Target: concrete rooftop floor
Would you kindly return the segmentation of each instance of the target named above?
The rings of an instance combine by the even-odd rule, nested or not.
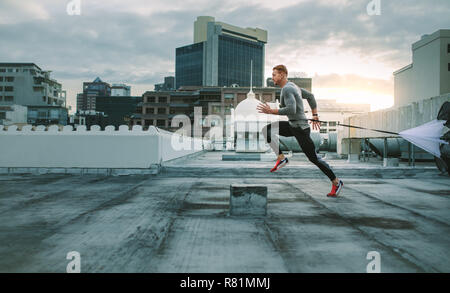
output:
[[[326,160],[344,182],[343,194],[338,198],[326,198],[331,186],[327,177],[305,159],[304,154],[294,154],[289,165],[275,174],[268,172],[274,162],[221,161],[221,155],[230,152],[206,152],[198,155],[165,163],[162,172],[157,175],[136,175],[118,176],[51,174],[36,175],[24,174],[0,174],[0,272],[66,272],[68,251],[78,251],[81,256],[81,272],[269,272],[352,272],[365,273],[368,262],[366,258],[368,251],[378,251],[381,257],[381,272],[450,272],[450,181],[448,175],[442,175],[432,163],[420,163],[414,168],[406,166],[382,168],[380,162],[350,164],[343,160]],[[230,186],[234,183],[267,185],[268,189],[268,213],[266,217],[237,217],[228,215]]]

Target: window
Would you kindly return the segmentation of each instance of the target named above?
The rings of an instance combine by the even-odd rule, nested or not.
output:
[[[166,108],[158,108],[158,114],[166,114]]]
[[[448,63],[448,71],[450,71],[450,63]]]
[[[336,129],[332,128],[334,129],[329,129],[329,132],[336,132]]]
[[[327,129],[320,129],[320,133],[327,133]]]
[[[330,121],[329,124],[330,127],[335,127],[337,123],[334,121]]]
[[[147,107],[146,110],[146,114],[154,114],[154,108],[151,108]]]
[[[146,98],[148,103],[154,103],[155,101],[155,97],[148,97]]]
[[[450,43],[449,43],[447,48],[447,52],[450,53]]]
[[[3,91],[3,87],[1,85],[0,87],[0,91]]]
[[[5,96],[5,102],[12,102],[14,100],[13,96]]]
[[[4,97],[0,96],[0,102],[4,99],[2,98]]]
[[[43,96],[42,98],[43,102],[47,102],[47,100],[46,96]]]
[[[4,86],[4,91],[7,92],[12,92],[13,91],[13,87],[11,86],[6,86],[5,88]]]
[[[167,97],[159,97],[158,101],[159,99],[159,103],[167,103]]]
[[[0,76],[0,82],[4,81],[3,80],[3,76]]]
[[[157,126],[165,126],[165,120],[157,120]]]
[[[7,71],[8,72],[13,72],[13,69],[12,68],[8,68]]]
[[[211,108],[212,114],[220,114],[221,112],[221,106],[212,106],[212,110]]]
[[[2,68],[1,67],[0,72],[6,72],[6,69]]]
[[[147,120],[146,118],[145,122],[145,126],[148,126],[153,125],[153,120]]]
[[[8,82],[13,82],[14,81],[14,77],[5,77],[5,81]]]
[[[6,112],[0,112],[0,119],[6,119]]]
[[[322,127],[323,126],[327,126],[327,122],[320,122],[320,126]]]

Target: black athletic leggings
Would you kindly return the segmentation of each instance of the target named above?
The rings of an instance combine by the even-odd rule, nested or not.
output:
[[[300,127],[292,127],[288,121],[278,121],[269,124],[265,126],[262,130],[264,137],[276,154],[282,154],[282,153],[279,147],[278,138],[272,139],[272,135],[280,135],[286,137],[290,137],[295,136],[296,139],[304,153],[308,157],[309,161],[318,166],[323,173],[328,176],[332,182],[336,177],[334,173],[326,162],[317,156],[314,144],[310,136],[311,128],[303,129]]]

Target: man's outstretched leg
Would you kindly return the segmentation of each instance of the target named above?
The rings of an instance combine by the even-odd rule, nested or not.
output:
[[[342,189],[343,185],[342,180],[338,179],[330,167],[322,158],[318,157],[315,148],[314,144],[310,136],[310,128],[303,129],[295,127],[290,129],[294,134],[300,146],[305,154],[312,163],[319,167],[322,172],[327,175],[332,183],[332,188],[331,192],[326,195],[330,197],[334,197],[338,196]]]
[[[269,124],[263,127],[262,131],[267,143],[268,143],[274,152],[277,156],[277,160],[275,166],[269,172],[274,172],[287,165],[290,161],[284,155],[281,151],[279,145],[279,135],[286,136],[293,136],[292,132],[290,131],[290,127],[287,121],[278,121]]]

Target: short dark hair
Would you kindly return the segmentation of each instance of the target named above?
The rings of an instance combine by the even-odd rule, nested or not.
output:
[[[282,65],[278,65],[274,67],[273,70],[278,70],[279,72],[283,72],[287,75],[286,76],[288,75],[288,71],[286,67],[287,66]]]

